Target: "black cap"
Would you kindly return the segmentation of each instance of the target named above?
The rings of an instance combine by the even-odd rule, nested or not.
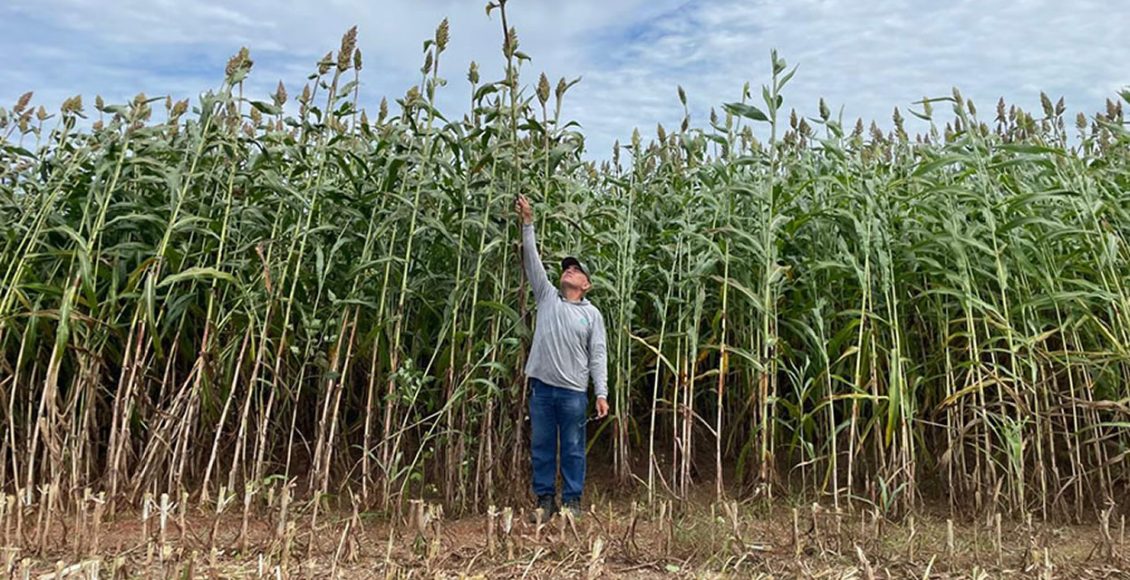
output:
[[[588,269],[580,260],[573,256],[566,256],[561,263],[562,272],[571,266],[575,266],[582,271],[585,275],[591,279],[591,275]]]

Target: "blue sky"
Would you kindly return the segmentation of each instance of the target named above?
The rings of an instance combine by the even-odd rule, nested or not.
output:
[[[1130,84],[1125,35],[1130,28],[1130,2],[1119,0],[1009,0],[927,2],[920,0],[571,0],[510,0],[510,23],[518,28],[521,49],[534,57],[524,70],[523,81],[532,85],[543,70],[551,79],[583,77],[566,98],[564,115],[581,123],[588,140],[588,157],[606,158],[614,139],[626,140],[635,126],[652,136],[657,122],[674,129],[683,118],[675,86],[686,89],[694,125],[705,126],[710,108],[739,98],[745,81],[755,88],[768,81],[768,52],[774,48],[799,71],[785,93],[785,106],[814,117],[821,96],[850,123],[858,116],[887,126],[895,106],[905,110],[922,97],[946,96],[955,85],[988,116],[998,98],[1038,112],[1040,91],[1066,99],[1069,113],[1095,113]],[[501,77],[500,30],[497,12],[488,20],[482,0],[101,0],[3,0],[0,4],[0,50],[8,57],[0,73],[0,105],[9,108],[24,91],[35,90],[34,103],[55,110],[64,98],[81,93],[89,108],[98,93],[109,102],[123,102],[140,92],[187,99],[219,84],[227,59],[242,46],[249,47],[256,64],[246,88],[250,95],[265,99],[280,80],[296,95],[319,57],[338,46],[341,33],[356,24],[364,57],[362,105],[373,110],[382,96],[399,97],[419,76],[422,43],[444,16],[451,20],[451,44],[440,71],[450,82],[440,95],[442,110],[454,116],[464,112],[469,98],[465,76],[469,62],[479,62],[484,80]]]

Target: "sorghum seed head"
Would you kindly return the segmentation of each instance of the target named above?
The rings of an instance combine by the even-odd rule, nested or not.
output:
[[[516,28],[511,27],[504,40],[503,51],[506,57],[512,57],[518,48],[519,42]]]
[[[378,118],[378,123],[383,122],[387,118],[388,114],[388,105],[387,98],[382,97],[379,107]]]
[[[827,121],[830,117],[830,110],[823,98],[820,98],[818,108],[820,117],[823,121]]]
[[[241,47],[238,53],[230,58],[225,69],[226,76],[230,78],[238,72],[245,72],[250,70],[253,64],[249,55],[249,51],[247,47]]]
[[[536,92],[539,101],[544,108],[549,98],[550,86],[548,79],[544,72],[540,76]]]
[[[469,70],[467,76],[469,82],[474,85],[478,83],[480,78],[478,66],[476,62],[472,61],[470,64]]]
[[[568,85],[562,76],[556,86],[555,91],[555,97],[558,102],[562,100],[564,95],[568,89]]]
[[[357,48],[354,52],[353,62],[354,70],[359,71],[363,69],[362,53],[361,49]]]
[[[288,99],[288,95],[284,85],[282,81],[280,80],[277,86],[276,91],[273,97],[274,104],[279,107],[282,107],[286,103]]]
[[[869,131],[873,140],[876,141],[881,141],[885,138],[882,132],[874,121],[872,121]]]
[[[75,113],[81,113],[84,107],[81,95],[76,95],[70,99],[70,104],[69,111]]]
[[[426,75],[432,71],[433,59],[433,54],[430,50],[426,55],[423,66],[421,69],[421,72]]]
[[[1040,98],[1041,106],[1046,117],[1053,117],[1054,109],[1052,102],[1048,96],[1045,92],[1041,91],[1040,94]]]
[[[353,26],[343,35],[337,61],[337,67],[338,71],[343,72],[349,68],[353,53],[356,47],[357,27]]]
[[[33,91],[28,91],[19,97],[15,106],[12,111],[15,114],[21,114],[28,105],[33,95]]]
[[[444,18],[438,26],[435,35],[435,42],[439,52],[443,52],[446,48],[449,40],[449,23],[447,18]]]
[[[323,57],[318,64],[318,74],[322,75],[326,74],[335,63],[333,56],[332,51],[326,53]]]

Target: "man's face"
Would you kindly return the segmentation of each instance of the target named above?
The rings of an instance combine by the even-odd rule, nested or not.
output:
[[[587,275],[579,268],[575,265],[571,265],[562,271],[560,282],[563,288],[568,287],[586,292],[591,288],[591,284]]]

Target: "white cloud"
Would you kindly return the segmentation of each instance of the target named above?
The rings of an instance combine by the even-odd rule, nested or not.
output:
[[[674,87],[681,84],[687,90],[695,123],[702,125],[710,107],[739,98],[744,81],[756,88],[768,80],[768,51],[773,48],[800,70],[785,92],[786,105],[811,116],[820,97],[851,120],[858,116],[885,124],[895,106],[905,109],[922,96],[944,96],[955,85],[987,111],[999,97],[1027,108],[1038,108],[1039,91],[1066,98],[1070,109],[1093,112],[1130,81],[1118,48],[1130,18],[1130,4],[1080,0],[1068,10],[1052,0],[925,2],[921,0],[790,0],[694,0],[517,0],[510,3],[511,23],[518,28],[523,50],[535,58],[523,75],[531,83],[543,69],[550,77],[585,78],[566,98],[565,113],[583,124],[593,158],[606,156],[614,138],[626,139],[635,125],[650,136],[657,122],[675,128],[683,117]],[[249,89],[265,96],[281,78],[295,94],[320,55],[336,47],[342,31],[357,23],[365,59],[362,99],[371,108],[383,95],[397,96],[418,79],[422,42],[444,16],[451,19],[452,39],[442,70],[450,82],[440,100],[451,116],[461,113],[467,100],[464,76],[469,61],[479,61],[486,79],[501,76],[499,13],[487,19],[481,1],[457,0],[265,0],[176,2],[172,0],[8,0],[0,9],[0,50],[14,56],[0,73],[0,102],[9,105],[25,90],[37,90],[36,102],[52,106],[75,93],[121,101],[139,92],[190,97],[218,84],[227,58],[243,45],[250,47],[256,63]]]

